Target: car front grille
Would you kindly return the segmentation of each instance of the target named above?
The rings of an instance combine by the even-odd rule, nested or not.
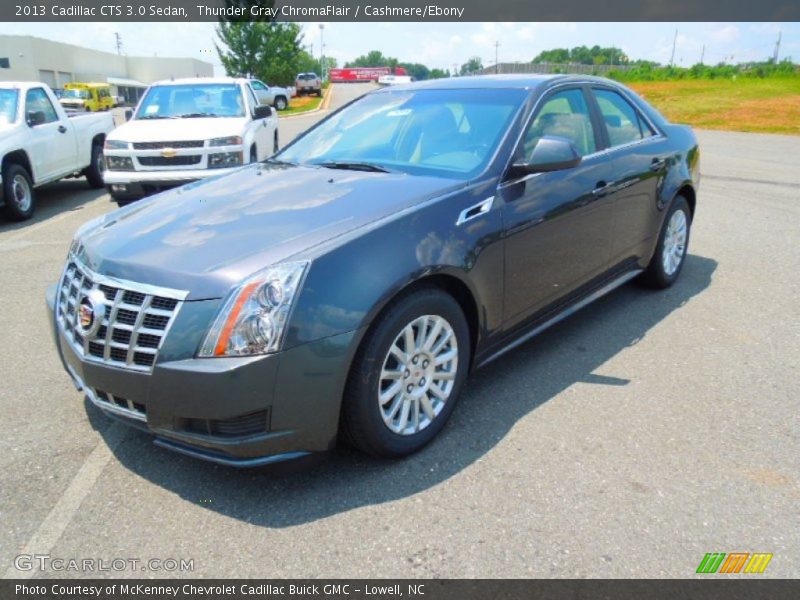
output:
[[[163,166],[167,167],[172,166],[189,166],[199,164],[202,158],[202,155],[182,155],[178,156],[169,157],[155,156],[145,156],[137,157],[139,162],[143,166]]]
[[[108,278],[91,272],[74,257],[70,257],[61,279],[57,301],[57,321],[65,337],[79,355],[90,361],[143,372],[151,372],[166,334],[187,294],[182,291],[161,288]],[[96,303],[103,305],[94,308],[94,316],[103,311],[99,324],[82,327],[80,320],[80,304],[86,300],[89,304]]]
[[[192,140],[190,141],[177,141],[155,142],[134,142],[132,147],[136,150],[151,150],[167,148],[181,149],[188,148],[201,148],[205,145],[203,140]]]

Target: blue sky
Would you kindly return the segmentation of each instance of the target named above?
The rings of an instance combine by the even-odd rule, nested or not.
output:
[[[705,43],[705,63],[759,60],[771,56],[778,31],[782,32],[781,57],[791,56],[800,63],[800,22],[787,23],[327,23],[324,30],[325,54],[338,58],[340,64],[372,49],[380,49],[387,55],[411,62],[421,62],[431,67],[448,68],[464,62],[472,55],[481,57],[485,65],[494,63],[494,42],[499,41],[498,57],[501,62],[527,61],[544,49],[582,45],[617,45],[631,57],[668,62],[676,29],[678,33],[675,60],[677,64],[690,65],[698,61]],[[215,24],[211,23],[0,23],[0,33],[32,35],[114,52],[114,31],[122,35],[125,54],[194,57],[217,64],[217,72],[222,75],[213,44]],[[318,23],[305,23],[305,44],[312,44],[315,57],[320,53],[320,31]]]

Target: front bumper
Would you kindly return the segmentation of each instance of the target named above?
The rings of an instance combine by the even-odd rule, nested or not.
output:
[[[205,169],[168,170],[156,171],[105,171],[103,177],[107,189],[117,197],[140,197],[203,179],[225,175],[241,168],[241,165],[229,168]]]
[[[178,314],[151,373],[138,372],[89,361],[79,355],[62,334],[54,316],[56,290],[54,285],[46,295],[54,340],[65,368],[78,388],[84,391],[91,402],[104,412],[154,434],[156,444],[195,457],[230,466],[251,467],[293,459],[329,450],[336,441],[341,399],[358,332],[350,332],[292,348],[277,354],[253,357],[200,359],[192,357],[205,329],[196,327],[198,322],[206,323],[216,310],[219,301],[186,302]]]

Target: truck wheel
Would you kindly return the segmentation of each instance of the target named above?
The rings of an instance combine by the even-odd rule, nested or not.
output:
[[[273,149],[273,153],[277,153],[279,149],[279,140],[277,128],[274,134]]]
[[[255,145],[253,145],[250,150],[249,159],[249,163],[253,163],[257,162],[257,150]]]
[[[316,95],[319,97],[322,97],[323,94],[322,89],[320,89],[316,91]]]
[[[91,188],[98,189],[104,187],[103,177],[103,173],[105,169],[105,164],[101,145],[96,143],[92,145],[91,158],[91,162],[84,172],[88,183]]]
[[[6,165],[2,172],[4,199],[4,210],[6,215],[10,220],[21,221],[31,218],[34,212],[35,196],[31,178],[27,170],[19,164],[11,163]]]
[[[275,106],[277,110],[282,111],[286,109],[288,105],[286,98],[282,96],[278,96],[275,100]]]
[[[138,198],[132,198],[128,196],[122,196],[109,192],[109,194],[114,202],[121,208],[135,202]]]

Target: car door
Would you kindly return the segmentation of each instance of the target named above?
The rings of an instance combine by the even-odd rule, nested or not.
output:
[[[45,90],[40,87],[30,88],[26,93],[25,104],[25,117],[29,124],[31,155],[33,165],[35,182],[39,182],[64,174],[75,167],[76,155],[74,135],[70,127],[60,121],[57,113]],[[44,116],[42,122],[31,125],[31,116],[39,113]]]
[[[261,160],[271,155],[273,148],[273,134],[270,126],[271,118],[254,119],[250,126],[253,127],[253,141],[255,142],[257,151],[257,159]],[[249,84],[245,84],[247,100],[250,105],[249,114],[252,115],[256,107],[260,105],[253,89]]]
[[[271,105],[273,101],[272,93],[268,86],[266,86],[263,82],[256,80],[251,81],[251,85],[260,104]]]
[[[657,234],[659,214],[657,200],[658,190],[666,170],[668,148],[666,139],[619,90],[606,86],[592,85],[592,95],[601,120],[607,159],[614,170],[609,192],[615,215],[614,233],[612,237],[611,260],[616,263],[642,258],[652,247],[652,237]]]
[[[529,156],[542,136],[555,136],[569,139],[583,158],[577,166],[563,170],[539,173],[506,181],[499,186],[505,234],[505,295],[504,312],[506,327],[510,328],[573,292],[607,268],[614,216],[604,190],[611,171],[601,155],[602,140],[590,108],[587,87],[582,85],[557,88],[542,98],[525,128],[514,154],[516,161]]]

